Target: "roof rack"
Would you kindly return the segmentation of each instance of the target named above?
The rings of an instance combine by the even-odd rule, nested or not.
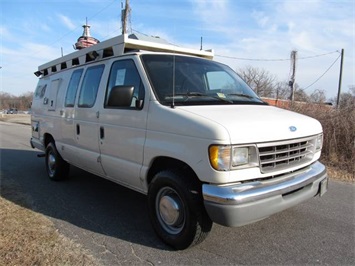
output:
[[[155,37],[151,37],[147,36],[143,37],[136,34],[127,35],[126,33],[122,35],[118,36],[99,43],[64,56],[39,66],[35,74],[37,77],[44,76],[69,68],[108,57],[118,56],[129,52],[142,50],[146,51],[163,52],[167,52],[190,55],[211,59],[213,58],[214,54],[213,50],[198,50],[179,47],[168,43],[162,39]]]

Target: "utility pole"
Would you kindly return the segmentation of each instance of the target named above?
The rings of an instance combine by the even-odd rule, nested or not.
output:
[[[293,50],[292,52],[291,50],[291,75],[290,79],[289,84],[291,90],[290,99],[293,103],[294,99],[294,86],[295,82],[296,64],[296,59],[297,51]]]
[[[342,49],[341,52],[341,60],[340,65],[339,82],[338,87],[337,104],[337,108],[339,108],[339,106],[341,91],[342,79],[343,65],[344,49]]]
[[[130,11],[129,0],[125,0],[125,8],[123,8],[123,3],[121,3],[122,10],[121,11],[121,16],[122,30],[122,34],[126,34],[127,32],[127,24],[128,16]]]

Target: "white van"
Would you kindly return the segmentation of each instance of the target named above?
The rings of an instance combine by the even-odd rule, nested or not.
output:
[[[155,231],[164,242],[178,249],[184,249],[203,241],[211,229],[213,222],[226,226],[236,227],[255,222],[326,192],[328,181],[325,166],[318,162],[322,147],[322,128],[319,122],[306,116],[270,106],[263,102],[231,68],[211,60],[214,52],[186,49],[164,43],[160,39],[142,40],[133,35],[122,35],[65,56],[40,66],[35,73],[39,78],[32,105],[32,147],[45,151],[45,164],[50,179],[59,180],[68,177],[69,166],[73,165],[147,195],[150,218]]]

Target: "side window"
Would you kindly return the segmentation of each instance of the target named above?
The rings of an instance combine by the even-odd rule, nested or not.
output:
[[[105,108],[109,108],[107,105],[110,94],[113,87],[118,86],[130,86],[134,87],[133,96],[132,101],[130,107],[132,108],[136,108],[136,102],[140,100],[143,101],[144,99],[144,88],[140,76],[133,60],[121,60],[113,63],[112,65],[109,79],[106,92],[105,104]]]
[[[45,85],[39,86],[36,88],[35,95],[34,93],[35,98],[43,98],[45,94],[47,85],[46,83]]]
[[[67,90],[65,101],[65,107],[74,107],[76,93],[79,86],[80,81],[83,70],[84,69],[76,69],[72,74]]]
[[[78,107],[87,108],[88,108],[92,107],[95,103],[98,90],[102,74],[104,69],[104,65],[97,65],[99,66],[94,66],[87,69],[85,73],[83,81],[81,87],[79,96]]]

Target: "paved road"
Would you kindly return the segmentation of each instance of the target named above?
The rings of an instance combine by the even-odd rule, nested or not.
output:
[[[307,264],[338,265],[355,265],[355,185],[333,181],[327,194],[321,198],[315,198],[301,205],[254,224],[238,228],[230,228],[214,225],[208,239],[197,247],[183,251],[175,251],[160,242],[153,232],[148,219],[145,196],[75,168],[71,170],[70,179],[64,182],[51,182],[46,176],[43,158],[37,158],[38,151],[31,149],[29,143],[30,127],[0,122],[1,172],[1,195],[17,203],[7,191],[11,188],[20,190],[25,193],[36,211],[50,218],[61,233],[81,244],[106,265],[234,265],[238,264],[257,265],[303,265]]]

